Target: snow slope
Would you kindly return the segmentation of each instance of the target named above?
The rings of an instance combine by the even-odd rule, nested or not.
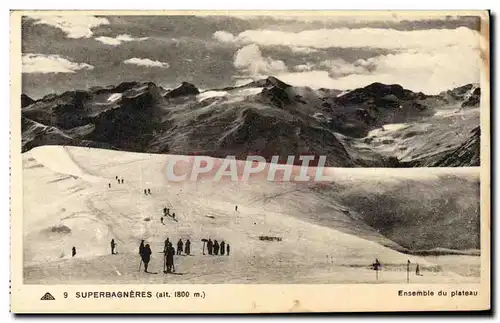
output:
[[[24,277],[26,283],[218,283],[357,283],[402,282],[406,280],[405,268],[407,260],[420,265],[423,276],[412,275],[412,282],[477,282],[478,275],[462,275],[433,260],[442,258],[413,256],[397,251],[405,248],[388,239],[364,221],[363,215],[333,197],[327,199],[309,188],[293,183],[276,183],[264,181],[251,181],[247,183],[201,181],[176,183],[166,181],[165,168],[170,156],[123,152],[80,147],[42,146],[23,154],[24,172],[23,178],[24,196]],[[393,186],[413,170],[397,169],[390,176],[368,169],[337,169],[329,169],[339,183],[355,187],[367,182],[384,184],[376,187]],[[175,242],[180,238],[192,240],[192,256],[176,256],[176,275],[163,275],[161,250],[166,237]],[[231,256],[203,256],[201,239],[224,240],[231,245]],[[151,244],[153,252],[150,268],[159,275],[150,275],[139,271],[138,245],[142,238]],[[423,181],[431,181],[450,172],[464,178],[478,178],[476,168],[447,169],[440,168]],[[479,257],[460,256],[467,272],[478,272]],[[378,281],[369,267],[377,257],[384,266]],[[164,226],[159,223],[163,207],[169,207],[179,221],[166,218]],[[117,243],[118,255],[110,255],[109,242],[113,237]],[[280,242],[260,241],[260,235],[282,237]],[[124,179],[124,184],[116,184],[115,175]],[[143,195],[144,188],[151,188],[152,195]],[[70,258],[73,245],[77,250],[76,257]]]

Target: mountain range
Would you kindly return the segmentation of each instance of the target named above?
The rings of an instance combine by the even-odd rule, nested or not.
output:
[[[272,156],[280,155],[280,162],[285,162],[289,155],[298,156],[303,155],[326,156],[326,166],[343,167],[424,167],[479,166],[480,144],[479,111],[480,91],[478,84],[469,84],[435,95],[414,92],[399,85],[376,83],[350,91],[291,86],[275,77],[270,77],[240,86],[200,91],[194,84],[184,82],[174,89],[166,89],[151,82],[128,82],[117,85],[64,92],[60,94],[50,94],[35,100],[23,94],[21,98],[22,114],[22,152],[44,145],[67,145],[102,148],[126,151],[223,157],[233,155],[240,159],[257,154],[270,161]]]

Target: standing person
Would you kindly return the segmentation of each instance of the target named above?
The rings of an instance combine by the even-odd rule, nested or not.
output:
[[[151,194],[151,191],[148,187],[148,194]]]
[[[220,254],[223,255],[225,254],[225,243],[223,239],[220,244]]]
[[[228,243],[226,248],[227,254],[228,257],[230,253],[230,246]]]
[[[141,240],[141,243],[139,247],[139,255],[142,255],[144,247],[144,244],[145,240]]]
[[[139,247],[139,251],[138,255],[139,254],[141,258],[140,266],[139,267],[139,271],[140,271],[142,264],[142,255],[144,252],[145,245],[144,244],[145,241],[143,240],[142,239]]]
[[[111,243],[111,253],[114,254],[115,254],[115,250],[116,244],[114,238],[112,239],[110,245]]]
[[[220,245],[219,247],[219,244],[217,240],[214,240],[214,254],[217,255],[218,255],[219,249]]]
[[[183,251],[183,243],[181,239],[179,239],[177,245],[177,255],[181,255]]]
[[[170,210],[168,207],[166,210],[166,214],[169,215],[170,215]]]
[[[174,248],[173,248],[171,243],[169,242],[167,246],[166,255],[166,273],[171,273],[174,263],[174,252],[175,254]]]
[[[148,273],[148,266],[150,261],[150,257],[152,253],[151,249],[149,244],[146,244],[143,249],[143,253],[141,254],[141,258],[145,268],[144,272]]]
[[[190,255],[190,244],[191,244],[189,239],[188,238],[185,244],[185,250],[184,250],[187,255]]]
[[[164,220],[162,215],[161,220],[161,224],[164,224],[163,220]]]
[[[236,204],[235,209],[236,213],[238,210],[238,206]]]
[[[419,264],[417,264],[416,267],[416,275],[419,276],[420,276],[420,271]]]
[[[211,239],[209,237],[208,243],[207,241],[207,246],[208,254],[211,255],[212,255],[213,247],[213,243]]]
[[[115,176],[115,179],[118,180],[118,176]]]
[[[144,194],[147,195],[147,191],[148,190],[144,189]]]
[[[76,247],[73,246],[72,249],[72,256],[73,258],[76,254]]]
[[[164,215],[167,214],[167,209],[165,206],[163,209],[163,213]]]
[[[121,182],[122,185],[124,183],[124,179],[122,177]]]
[[[175,213],[176,212],[172,213],[172,216],[173,220],[177,220],[175,218]]]
[[[111,183],[108,183],[108,187],[111,188]]]

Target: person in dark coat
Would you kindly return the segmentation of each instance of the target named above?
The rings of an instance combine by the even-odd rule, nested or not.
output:
[[[76,247],[72,247],[72,256],[73,258],[76,254]]]
[[[185,244],[185,250],[184,250],[187,255],[190,255],[190,244],[191,244],[189,239],[188,238]]]
[[[167,247],[166,260],[166,273],[170,273],[173,271],[174,265],[174,257],[175,251],[171,243],[169,242]]]
[[[174,221],[175,219],[175,213],[176,212],[172,213],[172,217]]]
[[[122,185],[124,183],[124,179],[122,177],[121,182]]]
[[[148,266],[150,261],[150,257],[152,253],[151,249],[149,244],[146,244],[142,250],[141,258],[144,264],[145,269],[144,272],[148,272]]]
[[[139,255],[142,255],[143,254],[144,246],[144,242],[146,241],[142,240],[141,239],[141,243],[139,247]]]
[[[148,194],[151,194],[151,191],[148,187]]]
[[[112,239],[110,245],[111,243],[111,253],[114,254],[115,254],[115,250],[116,244],[114,239]]]
[[[213,243],[211,239],[209,239],[207,243],[207,248],[209,256],[210,255],[212,255],[213,247]]]
[[[235,209],[236,213],[238,210],[238,206],[236,204]]]
[[[161,220],[161,224],[164,224],[164,221],[162,220],[164,220],[162,215]]]
[[[115,176],[115,179],[118,180],[118,176]]]
[[[144,189],[144,194],[147,195],[147,191],[148,190]]]
[[[108,183],[108,187],[111,188],[111,183]]]
[[[163,209],[163,213],[164,215],[167,214],[167,209],[165,206]]]
[[[181,255],[183,251],[183,243],[181,239],[179,239],[177,245],[177,255]]]
[[[230,253],[230,246],[228,243],[226,247],[227,255],[228,257]]]
[[[220,244],[220,254],[223,255],[225,254],[225,242],[222,240]]]
[[[217,255],[218,255],[219,251],[219,246],[220,248],[218,241],[216,240],[214,240],[214,254]]]

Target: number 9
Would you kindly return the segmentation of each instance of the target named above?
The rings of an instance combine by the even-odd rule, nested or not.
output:
[[[68,293],[66,292],[64,292],[64,298],[67,298],[68,297]]]

